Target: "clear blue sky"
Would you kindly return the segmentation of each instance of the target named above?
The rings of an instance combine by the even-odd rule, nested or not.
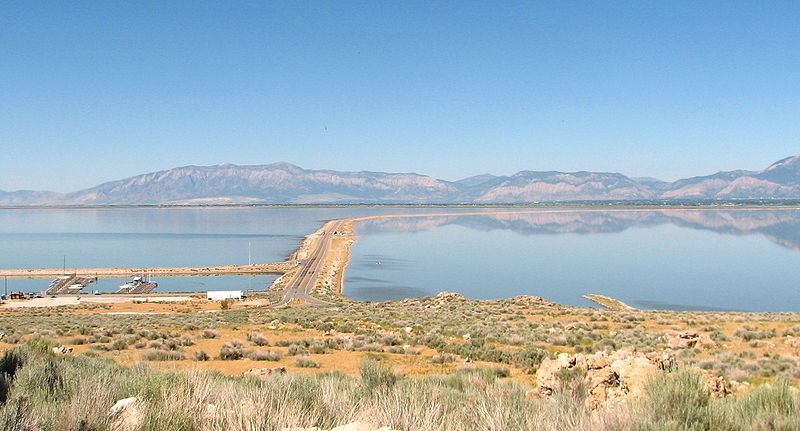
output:
[[[800,152],[800,2],[524,2],[229,2],[0,2],[0,189],[43,189],[69,191],[136,174],[190,164],[293,162],[304,167],[349,170],[415,171],[450,180],[481,173],[510,174],[519,170],[603,170],[671,179],[737,168],[760,169],[780,158]]]

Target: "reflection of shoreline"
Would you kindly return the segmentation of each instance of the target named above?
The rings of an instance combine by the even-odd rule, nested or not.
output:
[[[374,239],[379,250],[381,243],[391,244],[395,237],[381,239],[380,233],[424,232],[439,227],[458,227],[482,231],[509,230],[519,235],[557,235],[561,234],[586,235],[593,233],[614,233],[637,228],[677,226],[671,229],[673,235],[682,228],[711,232],[727,236],[759,235],[786,249],[800,251],[800,208],[726,209],[710,208],[698,209],[649,209],[574,209],[479,212],[456,214],[400,214],[353,218],[347,222],[358,225],[356,234],[377,234]],[[683,296],[670,293],[647,295],[645,291],[624,293],[610,288],[604,293],[619,294],[628,304],[646,309],[722,312],[769,309],[786,311],[781,302],[755,306],[761,299],[756,291],[753,303],[740,299],[724,299],[726,290],[719,293],[724,297],[702,299],[690,296],[675,302]],[[394,291],[430,278],[436,280],[436,269],[426,268],[425,278],[416,274],[398,278],[388,274],[382,280],[380,273],[358,273],[365,278],[354,282],[353,289],[346,292],[351,298],[361,300],[388,300],[403,296],[410,297]],[[565,288],[549,293],[539,290],[524,293],[541,295],[561,303],[576,306],[591,305],[573,302],[572,294],[583,295],[591,284],[579,280],[561,285]],[[469,284],[473,279],[469,277],[458,281],[466,286],[448,284],[448,279],[443,279],[422,296],[429,296],[440,290],[451,290],[475,299],[481,299],[482,286],[490,285],[495,280],[482,281],[477,289]],[[700,289],[704,283],[727,288],[703,277],[691,276],[684,289]],[[660,292],[671,292],[669,271],[664,274],[659,273],[659,280],[667,280],[665,284],[653,284],[661,288]],[[614,286],[627,286],[628,280],[624,276],[614,281]],[[637,232],[637,240],[647,242],[647,234]],[[419,243],[426,243],[443,239],[434,235]],[[462,231],[449,231],[445,235],[470,235]],[[512,296],[501,288],[497,293],[501,297]],[[552,237],[546,240],[557,244],[563,239]],[[745,254],[744,262],[736,263],[744,267],[750,266]],[[645,275],[640,285],[646,285],[651,282]],[[653,268],[663,268],[659,261],[653,261]],[[697,274],[705,273],[707,269],[699,265]],[[415,256],[414,245],[408,250],[408,255]],[[569,297],[550,297],[567,292]],[[592,260],[590,252],[580,258]],[[564,238],[565,246],[569,247],[571,239]],[[694,263],[703,262],[701,258],[690,260]],[[601,244],[608,239],[596,237]],[[780,249],[772,248],[773,252],[782,253]],[[696,273],[686,271],[683,276]],[[426,261],[435,262],[436,256]],[[550,285],[540,284],[547,290]],[[680,233],[674,240],[680,241]],[[515,261],[514,268],[521,264]],[[562,260],[556,254],[556,261]],[[633,289],[643,289],[638,285]]]
[[[509,230],[521,235],[616,233],[635,227],[650,227],[664,224],[731,235],[761,235],[777,245],[800,252],[800,211],[767,209],[762,211],[744,210],[705,210],[688,209],[684,210],[611,211],[579,212],[519,213],[515,212],[503,213],[479,214],[467,216],[450,214],[441,216],[393,217],[382,217],[361,221],[359,231],[365,233],[400,232],[420,232],[447,225],[456,225],[482,231]]]

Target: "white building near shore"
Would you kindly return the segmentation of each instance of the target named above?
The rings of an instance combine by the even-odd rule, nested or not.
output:
[[[231,290],[229,291],[207,291],[207,299],[209,300],[220,301],[228,299],[242,300],[243,295],[241,290]]]

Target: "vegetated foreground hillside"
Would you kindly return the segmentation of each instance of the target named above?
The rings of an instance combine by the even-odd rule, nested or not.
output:
[[[50,310],[0,311],[5,357],[0,363],[0,419],[12,429],[250,430],[255,429],[328,429],[358,421],[366,431],[384,426],[398,430],[624,430],[675,429],[700,430],[799,429],[800,405],[796,387],[800,373],[800,315],[775,314],[614,311],[565,307],[531,296],[498,301],[471,301],[446,292],[435,297],[384,303],[355,303],[343,301],[332,307],[259,308],[256,301],[234,304],[233,309],[209,313],[216,304],[200,301],[182,304],[93,304]],[[107,314],[131,307],[142,314]]]
[[[418,204],[441,203],[468,203],[487,204],[580,201],[704,200],[767,199],[800,199],[800,155],[780,160],[761,172],[739,170],[685,179],[670,183],[651,178],[630,178],[619,173],[591,172],[522,171],[509,176],[480,175],[457,181],[447,181],[416,173],[350,172],[305,169],[286,163],[246,166],[227,164],[212,166],[189,166],[145,174],[104,184],[88,189],[71,193],[36,192],[30,191],[0,192],[0,205],[111,205],[172,204],[249,204],[401,203]]]

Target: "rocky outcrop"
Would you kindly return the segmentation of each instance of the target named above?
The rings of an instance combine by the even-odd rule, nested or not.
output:
[[[677,350],[695,347],[716,348],[718,344],[706,334],[698,334],[696,331],[688,330],[677,334],[669,336],[667,344],[670,349]]]
[[[284,367],[276,367],[274,368],[251,368],[247,370],[246,374],[255,376],[263,379],[275,375],[282,375],[287,373],[287,369]]]
[[[456,293],[444,291],[437,294],[433,299],[434,301],[443,302],[450,302],[456,300],[464,300],[466,299],[463,295]]]
[[[571,381],[581,380],[586,388],[588,395],[586,399],[587,407],[594,410],[607,405],[644,394],[646,386],[651,379],[674,368],[674,360],[668,352],[661,354],[646,354],[621,351],[612,353],[600,352],[591,355],[562,353],[556,359],[544,359],[536,374],[537,389],[532,395],[543,397],[552,395],[555,391],[567,387]],[[710,393],[716,396],[723,396],[732,392],[725,381],[702,370],[697,370],[702,376]]]
[[[439,293],[435,296],[429,299],[424,302],[424,308],[438,308],[444,305],[459,301],[465,301],[466,299],[463,295],[456,293],[448,292],[444,291]]]
[[[65,346],[61,346],[52,348],[52,352],[57,355],[64,355],[69,354],[73,352],[73,348],[71,347]]]
[[[519,295],[510,299],[515,304],[527,307],[553,307],[555,304],[539,296],[523,295]]]

